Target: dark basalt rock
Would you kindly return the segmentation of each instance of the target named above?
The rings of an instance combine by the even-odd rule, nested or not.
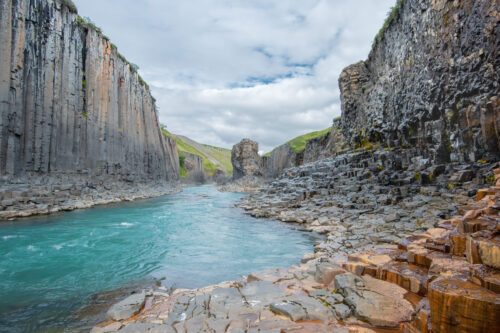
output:
[[[498,41],[500,15],[497,0],[465,1],[449,1],[405,0],[395,14],[396,20],[390,24],[381,41],[377,42],[366,61],[359,62],[344,69],[339,79],[342,104],[342,128],[347,141],[354,146],[362,146],[368,142],[376,142],[383,146],[396,147],[414,147],[418,154],[430,159],[434,164],[452,162],[474,162],[480,159],[498,160],[500,149],[500,84],[499,63],[500,45]]]

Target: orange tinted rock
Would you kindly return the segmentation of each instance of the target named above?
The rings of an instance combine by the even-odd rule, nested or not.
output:
[[[392,262],[394,263],[389,263],[379,268],[377,272],[376,278],[396,284],[405,289],[412,292],[423,296],[426,295],[427,289],[427,274],[426,270],[420,267],[409,265],[408,263],[400,262]]]
[[[403,250],[407,250],[410,245],[415,245],[422,244],[426,242],[426,240],[430,238],[430,236],[426,234],[416,234],[405,237],[398,242],[398,248]]]
[[[491,226],[493,225],[493,221],[491,221],[487,219],[479,219],[473,218],[475,219],[470,219],[464,220],[463,224],[464,226],[464,231],[467,233],[474,233],[479,231],[486,230]]]
[[[429,268],[434,258],[451,258],[451,255],[443,253],[430,250],[425,248],[421,246],[413,246],[408,249],[408,262],[413,264],[423,266]]]
[[[438,279],[430,283],[428,296],[430,305],[432,328],[433,332],[498,332],[500,313],[500,297],[496,294],[486,289],[469,282],[447,279]]]
[[[426,333],[430,333],[430,306],[428,298],[423,298],[417,306],[416,310],[416,314],[413,319],[411,323],[416,332]]]
[[[500,269],[500,236],[498,235],[491,238],[481,237],[476,237],[475,235],[467,236],[467,242],[466,255],[469,262],[473,264],[484,264],[495,268]]]
[[[462,256],[462,258],[465,254],[466,249],[467,235],[456,231],[453,231],[450,235],[450,253],[455,256]]]
[[[470,278],[472,282],[496,293],[500,294],[500,273],[498,270],[490,268],[486,266],[482,265],[473,265],[471,271],[471,276]]]

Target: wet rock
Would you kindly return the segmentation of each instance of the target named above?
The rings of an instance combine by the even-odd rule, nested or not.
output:
[[[139,312],[143,306],[145,302],[145,298],[146,296],[144,291],[140,293],[134,294],[130,296],[118,303],[112,306],[107,312],[107,316],[112,319],[118,321],[130,318]]]

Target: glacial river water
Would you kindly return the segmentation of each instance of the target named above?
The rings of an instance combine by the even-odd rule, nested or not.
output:
[[[151,284],[157,279],[167,287],[192,288],[234,279],[254,271],[276,267],[287,267],[298,262],[299,258],[314,248],[315,235],[296,230],[293,226],[275,221],[251,218],[233,206],[242,194],[218,192],[214,186],[187,187],[180,193],[158,198],[70,212],[52,216],[0,223],[0,332],[44,332],[85,331],[100,319],[110,303],[119,299],[131,288]]]

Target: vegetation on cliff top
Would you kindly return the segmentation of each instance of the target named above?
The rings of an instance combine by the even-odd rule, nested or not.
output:
[[[330,127],[324,130],[318,131],[317,131],[305,134],[297,137],[287,142],[286,142],[296,153],[300,153],[304,151],[306,147],[308,141],[315,139],[319,139],[324,137],[331,131],[332,127]],[[266,157],[271,155],[272,151],[262,155]]]
[[[382,27],[377,34],[373,42],[372,47],[372,52],[378,43],[380,43],[384,38],[385,34],[389,28],[392,24],[397,22],[399,18],[401,10],[404,6],[405,0],[397,0],[396,4],[394,5],[388,13],[387,17]]]
[[[208,175],[212,175],[221,165],[226,171],[226,175],[232,175],[231,151],[228,149],[206,145],[201,145],[208,149],[204,151],[201,151],[195,147],[194,147],[177,136],[167,131],[163,125],[162,127],[162,131],[165,136],[172,138],[176,141],[178,150],[180,167],[181,171],[181,176],[185,178],[188,175],[184,168],[185,153],[195,155],[201,157],[204,170]],[[211,160],[215,159],[219,164],[214,164]]]
[[[72,0],[61,0],[61,3],[66,6],[69,10],[71,12],[76,14],[78,12],[77,9],[76,5],[74,4]]]
[[[129,62],[118,50],[117,46],[110,42],[111,50],[116,53],[116,56],[129,66],[130,72],[133,74],[137,74],[137,78],[140,85],[144,86],[146,90],[149,94],[154,104],[157,100],[152,96],[149,85],[145,81],[138,72],[139,68],[136,64]],[[96,32],[100,36],[107,41],[111,41],[109,37],[103,34],[102,29],[95,24],[89,17],[82,17],[78,15],[76,21],[79,26],[87,30],[91,30]],[[69,2],[75,6],[75,11],[69,10],[77,14],[76,6],[69,0],[63,0],[63,4],[69,7]]]

